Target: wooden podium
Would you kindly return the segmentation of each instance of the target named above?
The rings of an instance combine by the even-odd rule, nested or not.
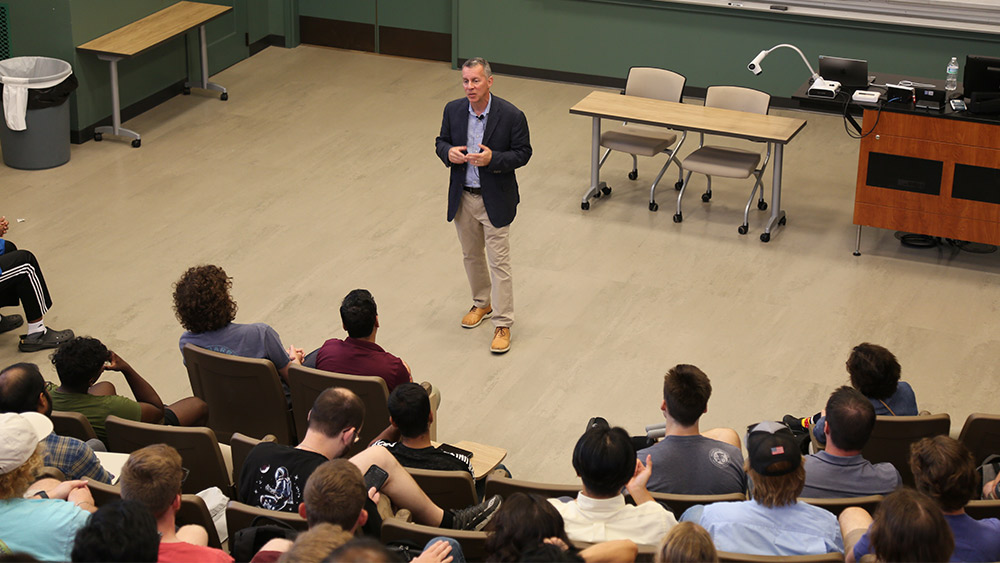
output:
[[[864,130],[874,127],[871,133],[862,139],[860,145],[853,224],[858,225],[858,241],[855,255],[859,255],[861,226],[869,226],[1000,246],[1000,119],[949,112],[935,114],[925,111],[881,111],[866,109],[864,113]]]

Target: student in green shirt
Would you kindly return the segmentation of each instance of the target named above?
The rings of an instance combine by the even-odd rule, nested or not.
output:
[[[50,390],[54,410],[78,412],[86,416],[100,439],[106,441],[105,419],[111,414],[130,420],[179,426],[204,426],[207,420],[208,408],[205,402],[195,397],[187,397],[166,407],[152,386],[143,378],[128,363],[98,340],[90,337],[76,337],[60,347],[52,357],[61,385]],[[113,384],[107,381],[97,382],[105,370],[117,371],[122,373],[136,400],[118,395]]]

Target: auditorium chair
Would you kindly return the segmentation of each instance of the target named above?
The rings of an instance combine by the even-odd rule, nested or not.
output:
[[[237,432],[232,435],[230,443],[233,464],[232,479],[234,491],[234,499],[243,500],[239,498],[239,477],[246,458],[251,450],[258,444],[262,442],[276,442],[276,437],[272,434],[268,434],[259,440]]]
[[[174,447],[181,456],[183,465],[188,471],[188,475],[182,486],[183,492],[193,494],[213,486],[217,487],[227,496],[232,496],[232,482],[213,430],[205,427],[180,427],[131,421],[110,414],[106,420],[109,451],[128,453],[149,445],[162,443]]]
[[[958,439],[972,452],[977,466],[981,464],[990,454],[1000,454],[1000,415],[977,413],[972,413],[967,418]]]
[[[226,508],[226,524],[229,538],[233,538],[237,531],[254,525],[254,520],[261,516],[256,525],[263,525],[267,523],[266,519],[273,519],[288,525],[297,530],[304,531],[308,529],[307,521],[296,512],[273,511],[249,505],[236,501],[230,501]]]
[[[840,562],[844,561],[844,553],[837,552],[815,555],[781,556],[771,556],[743,554],[721,551],[717,552],[720,562],[727,562],[762,563],[813,563]]]
[[[360,430],[359,441],[350,447],[346,455],[351,456],[366,448],[371,442],[389,426],[389,414],[387,406],[388,390],[384,379],[372,376],[358,376],[329,372],[296,364],[290,364],[288,378],[296,427],[301,429],[303,437],[308,426],[307,416],[318,396],[329,387],[339,387],[347,389],[355,393],[365,405],[364,423]]]
[[[73,437],[85,442],[91,439],[97,439],[95,431],[89,421],[83,414],[73,411],[59,411],[53,410],[50,415],[53,425],[55,433],[60,436]]]
[[[383,521],[381,531],[381,542],[385,544],[395,541],[413,543],[422,548],[430,540],[435,537],[444,536],[457,540],[460,544],[466,560],[471,561],[484,561],[487,555],[485,545],[488,536],[487,532],[445,529],[408,522],[397,518],[388,518]]]
[[[209,408],[208,426],[213,429],[221,442],[228,444],[232,434],[237,431],[250,436],[275,435],[279,443],[290,445],[296,444],[296,432],[277,370],[270,360],[235,356],[211,351],[186,343],[182,351],[194,395],[205,401]]]
[[[907,416],[878,416],[869,440],[862,450],[862,456],[871,463],[891,462],[901,475],[903,484],[913,486],[914,480],[909,464],[910,445],[923,438],[950,434],[950,418],[948,414],[942,414]]]
[[[865,509],[869,514],[873,514],[875,510],[883,499],[883,495],[867,495],[869,496],[834,498],[811,498],[801,497],[797,500],[816,506],[823,508],[837,516],[847,507],[856,506]]]
[[[180,526],[192,524],[203,526],[208,534],[208,546],[222,549],[221,541],[216,527],[209,510],[203,499],[195,494],[181,494],[181,507],[175,515],[175,525]],[[95,506],[100,507],[112,501],[121,499],[121,484],[111,485],[95,481],[88,481],[88,485],[95,502]]]
[[[412,468],[406,468],[419,486],[435,504],[443,509],[460,509],[479,503],[473,478],[467,471],[453,470],[432,470]]]

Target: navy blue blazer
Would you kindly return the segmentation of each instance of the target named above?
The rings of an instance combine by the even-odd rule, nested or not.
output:
[[[482,143],[493,151],[491,161],[486,167],[480,167],[480,182],[484,204],[491,223],[498,228],[506,226],[513,221],[519,201],[518,187],[514,170],[528,163],[532,153],[526,117],[517,107],[491,93],[492,101]],[[466,146],[467,137],[469,101],[466,97],[448,103],[445,107],[440,135],[436,138],[436,153],[446,166],[451,167],[448,201],[447,220],[452,222],[458,210],[465,181],[467,164],[453,165],[448,159],[448,152],[454,146]]]

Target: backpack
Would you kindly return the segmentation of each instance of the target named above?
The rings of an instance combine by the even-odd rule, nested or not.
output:
[[[230,553],[236,562],[244,563],[249,562],[260,549],[270,540],[276,538],[281,538],[294,541],[299,532],[288,524],[269,516],[261,515],[253,519],[250,526],[237,531],[230,539]]]

